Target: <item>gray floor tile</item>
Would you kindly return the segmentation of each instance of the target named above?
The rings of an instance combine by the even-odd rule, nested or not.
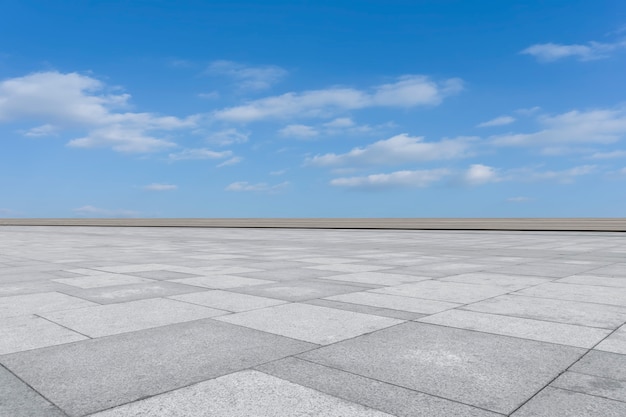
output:
[[[365,272],[385,270],[386,269],[392,269],[388,266],[374,265],[363,264],[345,263],[339,264],[332,264],[312,266],[305,267],[309,269],[328,271],[335,271],[345,273]]]
[[[324,279],[330,280],[350,282],[385,286],[400,285],[406,283],[422,281],[432,279],[428,277],[420,277],[412,275],[391,274],[382,272],[357,272],[359,273],[343,274],[330,276]]]
[[[67,295],[55,292],[40,293],[10,296],[0,298],[0,318],[13,317],[22,315],[35,314],[51,311],[65,310],[92,306],[96,304],[91,302]]]
[[[316,280],[299,280],[297,281],[287,281],[251,287],[233,288],[232,291],[241,293],[290,301],[302,301],[334,295],[360,291],[366,288],[353,285]]]
[[[202,291],[206,291],[206,288],[202,287],[186,285],[164,281],[158,281],[148,284],[140,284],[88,289],[70,288],[62,290],[63,293],[101,304],[108,304],[117,303],[175,295]]]
[[[40,317],[29,315],[10,318],[0,319],[0,351],[0,355],[67,343],[88,339],[87,337],[60,326]]]
[[[0,284],[0,297],[29,294],[47,292],[56,292],[60,290],[68,288],[68,286],[48,280],[44,280],[40,281],[33,281],[19,282]]]
[[[589,302],[621,306],[626,308],[626,291],[616,291],[614,288],[588,285],[570,284],[555,283],[551,282],[526,289],[516,292],[516,294],[525,295],[536,297],[550,298],[575,301]]]
[[[436,300],[462,304],[471,303],[504,294],[510,291],[498,286],[469,284],[453,282],[445,282],[431,280],[372,290],[371,292],[417,298]]]
[[[102,338],[8,355],[0,356],[0,362],[71,416],[79,416],[91,413],[223,375],[310,349],[315,345],[209,319],[191,322]]]
[[[476,272],[450,276],[438,280],[445,281],[474,284],[499,286],[512,291],[516,291],[528,287],[548,282],[553,278],[545,278],[529,276],[501,274],[482,272]]]
[[[436,416],[457,417],[495,417],[500,415],[484,410],[418,392],[353,374],[295,358],[288,358],[258,366],[256,369],[289,381],[315,389],[322,392],[380,410],[399,417],[432,417]]]
[[[576,275],[567,277],[554,282],[561,283],[578,284],[622,288],[626,289],[626,277],[610,277],[604,276],[582,275]]]
[[[394,319],[305,304],[291,303],[253,311],[234,314],[214,318],[217,320],[252,328],[292,338],[323,345],[333,343],[401,323],[402,321]]]
[[[617,380],[626,381],[626,355],[606,352],[596,350],[592,350],[571,367],[570,370],[575,372],[609,378]]]
[[[603,351],[611,352],[626,355],[626,325],[619,328],[612,334],[600,343],[594,348]]]
[[[286,301],[231,292],[219,290],[213,290],[168,297],[173,299],[232,312],[240,312],[262,308],[286,303]]]
[[[623,417],[626,413],[626,403],[608,399],[555,388],[548,387],[540,393],[511,416],[514,417],[600,417]]]
[[[586,272],[595,268],[594,266],[586,265],[577,265],[567,264],[560,262],[542,262],[540,263],[530,263],[518,265],[508,265],[503,267],[491,268],[490,267],[489,272],[518,275],[528,275],[540,277],[544,277],[561,278],[572,275]]]
[[[381,294],[369,291],[365,291],[326,297],[325,299],[372,306],[406,311],[423,314],[431,314],[436,313],[460,306],[460,304],[401,296],[385,294]]]
[[[226,314],[228,312],[168,299],[157,298],[116,304],[105,305],[57,312],[41,313],[42,316],[54,322],[91,337],[99,337],[122,333],[130,332],[177,323],[202,319]]]
[[[579,358],[586,351],[577,348],[418,323],[406,323],[299,355],[304,359],[411,389],[506,414],[514,410]]]
[[[264,279],[274,281],[284,281],[306,279],[325,277],[331,277],[339,273],[335,271],[323,271],[304,268],[291,268],[287,269],[280,269],[259,271],[236,274],[239,276],[258,279]]]
[[[558,378],[550,385],[554,387],[596,396],[612,399],[626,403],[626,381],[624,381],[567,371]]]
[[[54,279],[53,281],[63,284],[77,287],[85,289],[125,285],[148,283],[155,282],[152,280],[128,275],[108,273],[102,273],[104,274],[72,278],[62,278]]]
[[[129,274],[141,278],[146,278],[152,280],[163,280],[176,279],[189,278],[202,275],[200,274],[193,274],[174,271],[162,270],[154,270],[150,271],[145,271],[133,272]]]
[[[603,267],[594,269],[588,273],[591,275],[603,275],[613,277],[621,277],[626,278],[626,262],[617,263]],[[621,260],[625,259],[622,255]]]
[[[611,330],[586,327],[582,326],[529,319],[462,310],[450,310],[441,313],[418,319],[420,322],[497,334],[559,344],[585,348],[591,348],[611,333]]]
[[[394,417],[388,414],[359,405],[261,372],[248,370],[239,372],[184,388],[97,414],[92,417],[130,417],[149,416],[176,417],[202,417],[206,416],[227,417],[274,416],[306,417],[313,416],[338,417]]]
[[[423,314],[372,306],[336,301],[325,299],[316,299],[304,301],[302,303],[332,308],[359,313],[375,315],[384,317],[395,318],[401,320],[412,320],[425,316]]]
[[[201,276],[197,277],[171,280],[170,282],[173,282],[182,284],[214,289],[225,289],[239,287],[243,287],[260,285],[274,283],[273,281],[264,280],[249,278],[245,278],[232,275],[215,275],[211,276]]]
[[[462,307],[462,309],[467,310],[506,315],[541,320],[551,321],[593,327],[598,327],[612,329],[616,328],[626,321],[626,307],[602,305],[577,301],[573,301],[528,297],[520,295],[503,295]]]
[[[0,416],[13,417],[66,417],[65,414],[27,385],[0,365]]]

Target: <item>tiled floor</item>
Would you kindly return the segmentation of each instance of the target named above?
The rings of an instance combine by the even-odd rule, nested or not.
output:
[[[260,229],[0,226],[0,417],[276,416],[521,417],[531,416],[626,417],[626,233]]]

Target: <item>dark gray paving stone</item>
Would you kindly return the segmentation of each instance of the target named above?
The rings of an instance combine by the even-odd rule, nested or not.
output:
[[[408,312],[423,314],[433,314],[460,306],[460,304],[395,295],[381,294],[369,291],[358,292],[327,297],[328,300],[337,301],[348,303],[360,304],[368,306],[384,308],[388,309],[401,310]]]
[[[510,413],[553,379],[579,358],[586,350],[576,348],[425,324],[406,323],[299,355],[304,359],[425,393],[461,402],[500,413]]]
[[[315,345],[209,319],[201,320],[48,348],[8,355],[0,356],[0,362],[71,416],[80,416],[233,372],[310,349]]]
[[[334,295],[360,291],[370,287],[357,286],[353,285],[335,283],[326,281],[314,280],[299,280],[297,281],[285,281],[273,284],[234,288],[229,289],[229,291],[279,299],[287,301],[302,301]]]
[[[164,281],[147,284],[140,284],[111,287],[86,289],[74,288],[68,288],[61,290],[63,293],[101,304],[108,304],[125,302],[151,298],[164,297],[195,292],[206,291],[206,288],[199,287]]]
[[[10,372],[0,365],[0,416],[7,417],[66,417],[66,414],[48,401]]]
[[[626,414],[626,403],[571,391],[548,387],[540,393],[516,412],[512,414],[512,417],[622,417]]]
[[[570,368],[571,371],[619,380],[626,381],[626,355],[619,354],[594,350],[592,350]]]
[[[621,381],[613,379],[567,371],[558,378],[550,385],[556,388],[564,389],[602,397],[624,402],[626,403],[626,381]]]
[[[290,268],[288,269],[279,269],[263,271],[240,273],[235,275],[244,277],[269,280],[274,281],[281,281],[298,280],[315,278],[328,277],[338,274],[338,272],[332,271],[323,271],[304,268]]]
[[[303,301],[303,303],[342,310],[366,314],[378,315],[378,316],[394,318],[402,320],[414,320],[424,316],[424,314],[378,307],[371,306],[324,299],[315,299],[313,300]]]
[[[55,292],[67,289],[72,287],[63,284],[48,280],[41,280],[39,281],[34,281],[20,282],[0,284],[0,297],[47,292]]]
[[[400,417],[431,417],[436,416],[457,417],[495,417],[501,415],[495,413],[418,392],[324,366],[296,358],[291,357],[259,366],[255,369],[310,388]]]

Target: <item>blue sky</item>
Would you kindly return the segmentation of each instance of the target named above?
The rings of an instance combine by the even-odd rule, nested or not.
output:
[[[626,5],[624,1],[364,1],[187,1],[60,1],[4,0],[0,14],[0,217],[623,217],[626,212]]]

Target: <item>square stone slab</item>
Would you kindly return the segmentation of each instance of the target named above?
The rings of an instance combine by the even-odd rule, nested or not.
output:
[[[296,358],[291,357],[255,367],[259,370],[289,381],[312,388],[325,393],[374,408],[399,417],[497,417],[501,415],[437,397],[400,387]]]
[[[30,315],[10,318],[0,319],[0,351],[0,355],[50,346],[88,339],[87,337],[60,326],[42,318]]]
[[[612,353],[595,350],[592,350],[588,353],[570,368],[571,371],[608,378],[616,380],[626,381],[626,355]]]
[[[78,297],[101,304],[108,304],[117,303],[175,295],[202,291],[206,291],[206,288],[202,287],[186,285],[165,281],[155,281],[148,284],[139,284],[110,287],[105,287],[89,289],[82,289],[69,287],[62,290],[64,293]]]
[[[626,355],[626,325],[623,325],[612,334],[600,343],[594,348],[603,351],[611,352]]]
[[[377,293],[365,291],[326,297],[327,300],[340,301],[350,303],[367,305],[424,314],[432,314],[460,306],[459,304],[408,297]]]
[[[181,272],[164,270],[154,270],[150,271],[144,271],[134,272],[130,273],[134,276],[153,280],[161,280],[178,279],[189,278],[202,275],[204,274],[193,274]]]
[[[422,281],[432,279],[428,277],[422,277],[411,275],[392,274],[381,272],[360,272],[356,273],[335,275],[326,278],[324,278],[330,280],[352,282],[385,286],[400,285],[406,283]]]
[[[0,416],[13,417],[66,417],[66,414],[61,411],[14,375],[0,365]]]
[[[156,298],[129,302],[47,313],[40,314],[49,320],[91,337],[99,337],[128,332],[206,318],[226,314],[228,313],[224,311],[168,299]]]
[[[603,275],[613,277],[619,277],[626,278],[626,263],[622,262],[620,263],[616,263],[612,265],[609,265],[589,271],[589,274],[594,275]],[[622,252],[622,256],[624,255]]]
[[[287,301],[302,301],[334,295],[360,291],[366,288],[360,286],[336,283],[327,281],[311,280],[299,280],[297,281],[286,281],[264,285],[249,287],[234,288],[230,291],[259,296],[279,299]]]
[[[0,297],[0,318],[7,317],[13,317],[22,315],[35,314],[51,311],[65,310],[93,306],[97,304],[85,300],[56,292],[46,292],[40,293]]]
[[[555,282],[562,283],[568,283],[575,284],[590,285],[612,287],[621,288],[626,289],[626,277],[609,277],[605,276],[583,275],[576,275],[560,279]]]
[[[239,277],[232,275],[215,275],[211,276],[201,276],[197,277],[171,280],[173,282],[189,285],[215,289],[226,289],[230,288],[251,286],[274,283],[273,281]]]
[[[626,291],[620,291],[610,287],[586,285],[557,283],[552,282],[525,289],[517,292],[515,294],[526,295],[536,297],[552,298],[566,300],[588,302],[621,306],[626,308]]]
[[[0,362],[72,417],[81,416],[227,374],[311,349],[315,345],[208,319],[152,329],[2,356]]]
[[[584,349],[572,347],[413,322],[399,325],[299,355],[303,359],[425,393],[505,414],[510,413],[551,381],[585,353]]]
[[[583,302],[540,298],[517,295],[503,295],[461,307],[464,310],[468,310],[542,320],[586,326],[614,329],[626,321],[626,308],[622,307]]]
[[[556,388],[547,387],[540,393],[517,411],[510,416],[515,417],[534,417],[538,416],[553,417],[623,417],[626,413],[626,403],[617,401]]]
[[[307,279],[327,277],[333,276],[339,274],[335,271],[323,271],[310,269],[301,267],[301,268],[278,269],[274,270],[258,271],[238,274],[239,276],[258,279],[265,279],[273,281],[283,281]]]
[[[372,265],[361,264],[347,263],[340,264],[333,264],[310,266],[305,268],[311,269],[315,269],[329,271],[334,271],[346,273],[363,272],[375,271],[379,270],[390,269],[392,268],[388,266]]]
[[[459,310],[450,310],[416,320],[421,322],[509,336],[585,348],[591,348],[612,332],[607,329],[600,329],[574,325],[492,314]]]
[[[81,288],[85,289],[123,285],[137,284],[154,282],[153,280],[127,275],[108,273],[103,273],[103,274],[72,278],[62,278],[51,280],[56,282]]]
[[[142,416],[183,417],[226,416],[230,417],[273,416],[308,417],[313,416],[336,417],[394,417],[388,414],[357,404],[257,371],[247,370],[224,376],[130,404],[96,414],[92,417],[138,417]]]
[[[567,371],[554,381],[551,385],[553,387],[611,399],[624,402],[626,403],[626,381],[622,381],[608,378]]]
[[[231,292],[219,290],[212,290],[169,297],[169,298],[182,301],[228,311],[233,312],[242,312],[286,303],[286,301]]]
[[[366,305],[349,303],[324,299],[316,299],[304,301],[302,303],[314,305],[359,313],[375,315],[403,320],[413,320],[424,316],[424,314],[410,312]]]
[[[443,281],[458,282],[463,283],[500,286],[509,290],[510,291],[514,291],[535,285],[536,285],[548,282],[553,278],[546,278],[518,275],[519,276],[512,275],[481,272],[476,272],[450,276],[438,280]]]
[[[485,285],[479,285],[451,282],[444,282],[431,280],[414,283],[412,283],[372,290],[371,292],[417,298],[436,300],[464,304],[471,303],[506,293],[510,291],[499,286]]]
[[[247,312],[214,318],[218,320],[239,325],[317,344],[330,344],[376,330],[402,323],[401,320],[394,319],[305,304],[293,303]]]

